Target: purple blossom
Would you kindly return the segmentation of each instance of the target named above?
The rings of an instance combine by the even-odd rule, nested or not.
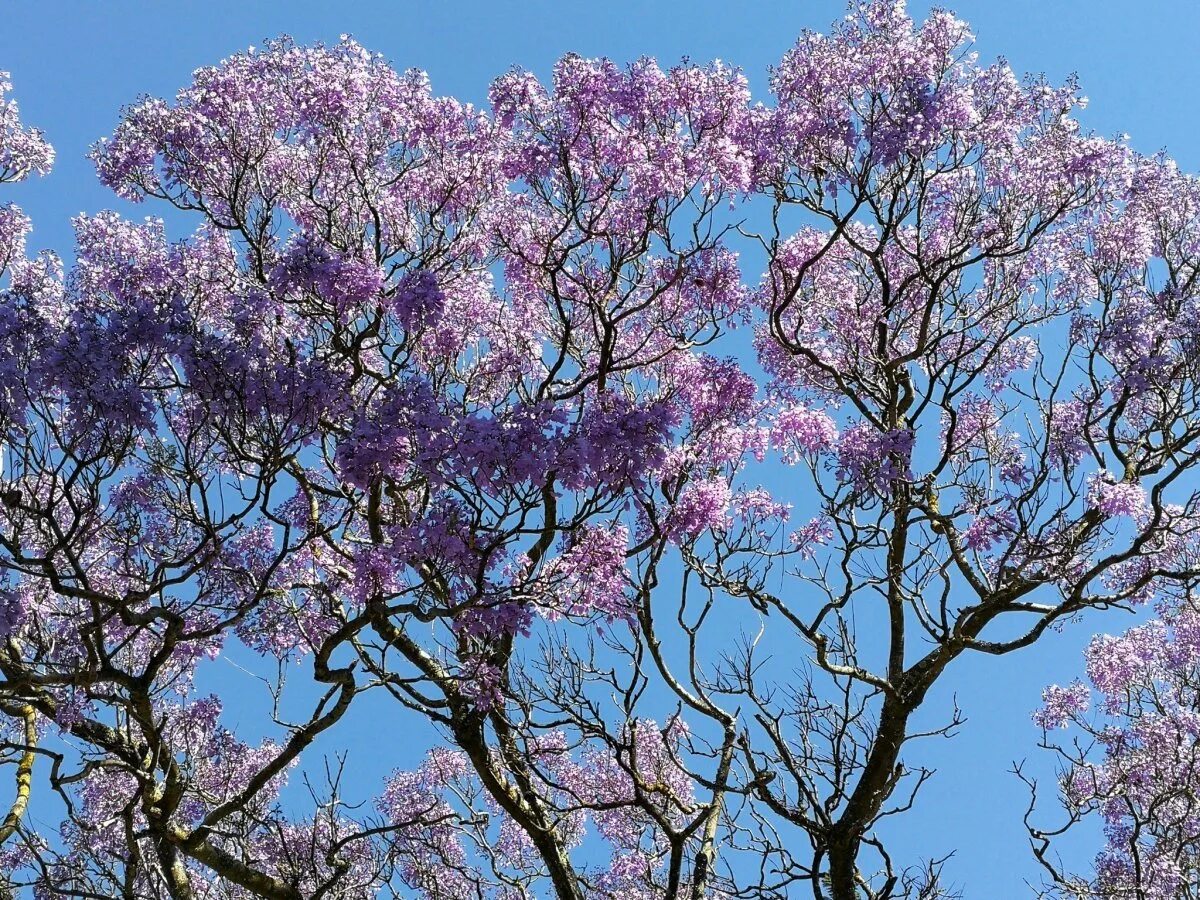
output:
[[[1087,650],[1087,671],[1090,682],[1106,697],[1106,706],[1110,709],[1119,708],[1126,691],[1136,684],[1154,676],[1164,658],[1168,629],[1162,621],[1153,621],[1143,626],[1135,627],[1119,637],[1100,635],[1093,639]]]
[[[550,615],[588,616],[599,615],[610,621],[619,619],[628,620],[633,617],[632,602],[626,590],[629,580],[626,563],[629,535],[628,529],[619,523],[606,526],[586,526],[573,536],[569,545],[558,559],[551,563],[544,578],[549,579],[550,589],[542,601]]]
[[[672,510],[668,526],[671,539],[677,543],[683,543],[696,538],[707,531],[724,532],[730,525],[729,508],[733,498],[728,482],[720,477],[687,483]]]
[[[0,638],[5,638],[16,635],[26,618],[27,613],[19,592],[10,590],[0,590]]]
[[[1011,510],[1005,509],[989,509],[978,514],[963,531],[961,537],[963,546],[972,551],[981,552],[988,552],[997,544],[1002,542],[1016,532],[1016,520]]]
[[[779,502],[764,487],[745,490],[740,490],[733,494],[731,501],[733,516],[749,532],[761,539],[768,539],[789,520],[791,512],[791,505]]]
[[[384,280],[383,272],[372,262],[335,252],[325,243],[303,235],[293,240],[270,273],[270,282],[275,289],[285,295],[292,292],[309,292],[332,309],[337,319],[344,321],[366,303],[379,299]]]
[[[1053,460],[1060,465],[1070,467],[1078,464],[1089,451],[1087,430],[1088,412],[1088,405],[1081,400],[1077,399],[1053,404],[1048,418],[1049,448]]]
[[[396,286],[388,305],[397,317],[404,329],[409,332],[418,331],[437,325],[443,314],[445,306],[445,296],[438,283],[436,274],[424,268],[408,273]]]
[[[771,429],[771,444],[783,451],[785,461],[792,464],[800,462],[804,457],[830,450],[838,440],[838,429],[826,412],[798,406],[784,408],[775,415]]]
[[[696,430],[711,428],[719,423],[735,422],[744,423],[754,415],[757,385],[736,360],[719,360],[709,356],[693,356],[689,355],[671,361],[670,375],[689,414]]]
[[[911,478],[910,459],[915,438],[912,431],[905,429],[881,432],[869,423],[863,422],[851,426],[842,433],[837,443],[837,478],[854,486],[854,491],[886,494],[895,480]]]
[[[962,472],[973,466],[980,465],[997,470],[1001,481],[1019,486],[1028,480],[1027,461],[1018,434],[1005,428],[1003,414],[995,399],[968,393],[952,412],[948,411],[943,417],[946,450],[952,457],[957,469]]]
[[[1090,704],[1090,689],[1080,681],[1074,681],[1065,688],[1055,685],[1046,688],[1042,694],[1043,705],[1033,716],[1034,723],[1047,730],[1066,727],[1073,718],[1086,712]]]
[[[456,436],[453,420],[440,409],[430,384],[422,379],[412,379],[392,385],[383,398],[360,415],[351,432],[337,447],[337,460],[342,477],[364,490],[384,475],[393,475],[412,470],[434,479],[440,479],[445,458],[455,445]]]
[[[1149,502],[1145,489],[1136,483],[1126,481],[1116,482],[1107,471],[1089,475],[1087,485],[1087,502],[1089,507],[1098,511],[1106,517],[1128,517],[1138,520],[1143,520],[1150,514]]]
[[[814,518],[792,533],[789,538],[789,542],[798,550],[802,558],[811,559],[815,556],[819,548],[830,543],[834,537],[834,530],[831,521],[823,516]]]
[[[579,425],[565,442],[559,457],[560,474],[566,486],[576,488],[590,481],[616,488],[639,480],[662,463],[666,456],[668,433],[677,422],[676,412],[665,403],[653,402],[640,405],[612,393],[607,393],[595,398],[586,408]]]
[[[32,173],[44,175],[48,173],[54,161],[54,150],[45,140],[40,130],[25,127],[21,122],[18,105],[9,95],[12,89],[8,71],[0,71],[0,183],[20,181]]]

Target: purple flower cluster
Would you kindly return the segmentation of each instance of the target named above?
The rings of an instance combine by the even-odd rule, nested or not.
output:
[[[678,543],[685,543],[709,531],[717,533],[724,532],[731,523],[729,509],[733,498],[728,481],[720,477],[687,483],[670,513],[669,530],[672,540]]]
[[[47,174],[54,162],[54,150],[44,138],[40,130],[26,127],[21,123],[18,105],[9,95],[13,87],[8,72],[0,71],[0,183],[20,181],[32,173]]]
[[[886,494],[895,480],[912,478],[910,463],[915,437],[912,431],[905,428],[883,433],[868,422],[853,424],[844,430],[837,442],[837,478],[851,485],[856,492]]]
[[[310,296],[330,309],[334,320],[343,321],[360,311],[363,304],[378,300],[384,283],[384,274],[374,263],[334,252],[326,243],[313,240],[302,233],[284,250],[269,276],[269,282],[280,297],[291,297],[297,294]]]
[[[1134,628],[1119,637],[1102,636],[1095,639],[1086,651],[1088,680],[1102,699],[1093,717],[1088,716],[1090,688],[1081,682],[1046,689],[1043,707],[1033,717],[1042,728],[1072,727],[1087,733],[1095,742],[1087,755],[1072,758],[1061,779],[1064,801],[1076,815],[1098,814],[1104,825],[1104,845],[1096,857],[1095,874],[1087,886],[1099,896],[1130,894],[1161,900],[1177,897],[1185,884],[1192,884],[1199,861],[1193,848],[1200,835],[1200,819],[1191,800],[1200,784],[1196,752],[1200,729],[1200,718],[1197,714],[1197,674],[1200,670],[1200,616],[1193,604],[1166,611],[1166,617]]]
[[[823,516],[812,519],[789,536],[789,543],[796,547],[803,558],[811,559],[818,552],[819,548],[830,543],[834,537],[834,530],[831,521]]]
[[[406,275],[396,286],[388,304],[405,330],[410,332],[421,331],[428,327],[434,327],[439,323],[445,308],[445,295],[438,283],[436,274],[426,269],[419,269]]]
[[[0,590],[0,639],[6,638],[16,634],[26,619],[26,610],[19,592],[12,590]]]
[[[838,440],[837,426],[826,412],[798,406],[781,409],[774,417],[771,428],[771,443],[783,452],[785,461],[789,463],[796,463],[807,457],[830,450]]]
[[[1041,727],[1048,730],[1067,727],[1074,717],[1084,714],[1089,708],[1091,691],[1086,685],[1078,680],[1065,687],[1054,685],[1047,687],[1042,694],[1043,705],[1033,715],[1034,722]]]
[[[1087,500],[1089,507],[1096,510],[1107,517],[1127,517],[1140,521],[1149,515],[1149,501],[1145,489],[1135,482],[1124,481],[1116,482],[1108,472],[1092,473],[1088,478],[1087,487]]]
[[[549,567],[551,590],[541,601],[549,613],[583,617],[598,615],[608,620],[629,619],[634,615],[627,589],[629,578],[626,567],[629,533],[625,525],[613,524],[585,527],[573,537],[568,547]]]

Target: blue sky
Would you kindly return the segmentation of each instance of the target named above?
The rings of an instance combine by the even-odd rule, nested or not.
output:
[[[425,0],[343,0],[179,0],[157,3],[122,0],[9,0],[0,19],[0,69],[10,70],[26,121],[43,127],[60,154],[55,174],[7,192],[34,218],[33,246],[70,254],[69,216],[114,207],[135,215],[163,213],[160,209],[131,210],[98,185],[84,154],[91,142],[111,131],[121,106],[146,93],[171,96],[195,68],[284,32],[301,41],[334,41],[345,32],[391,59],[398,68],[417,67],[429,71],[435,91],[482,103],[491,78],[515,64],[545,75],[556,58],[568,51],[627,60],[649,53],[668,63],[686,55],[700,61],[717,57],[743,67],[762,96],[766,70],[804,28],[823,30],[845,11],[841,0],[687,0],[580,2],[576,0]],[[1054,81],[1076,72],[1091,103],[1083,118],[1087,126],[1104,135],[1127,133],[1140,152],[1168,149],[1185,170],[1200,170],[1199,68],[1194,63],[1194,35],[1200,31],[1200,4],[1178,0],[1151,0],[1137,5],[1111,0],[967,0],[950,6],[973,25],[982,58],[1007,57],[1017,71],[1046,72]],[[1029,896],[1022,879],[1037,876],[1019,829],[1024,800],[1007,770],[1014,759],[1033,754],[1036,733],[1027,719],[1044,683],[1071,678],[1081,668],[1080,650],[1092,630],[1122,630],[1129,622],[1107,617],[1052,636],[1035,650],[1003,660],[970,660],[960,667],[953,689],[969,720],[958,739],[928,751],[939,772],[899,836],[907,852],[937,854],[958,847],[950,871],[974,899]],[[362,722],[362,739],[378,739],[386,724]],[[929,4],[911,3],[913,15],[922,17]],[[932,701],[949,702],[949,688]]]

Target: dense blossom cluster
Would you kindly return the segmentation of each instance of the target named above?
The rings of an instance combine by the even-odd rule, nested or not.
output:
[[[547,85],[519,70],[495,80],[486,110],[434,95],[423,72],[399,72],[352,40],[307,48],[282,39],[199,70],[173,100],[141,99],[92,153],[101,181],[122,198],[194,217],[190,236],[107,211],[78,217],[72,267],[27,252],[28,219],[14,207],[0,207],[0,764],[18,767],[12,819],[0,823],[0,892],[32,885],[37,895],[369,899],[390,891],[430,900],[788,897],[942,897],[935,874],[894,871],[873,830],[901,780],[910,717],[958,655],[1016,651],[1087,608],[1159,603],[1166,622],[1092,645],[1087,671],[1116,726],[1095,732],[1106,758],[1075,766],[1063,789],[1073,810],[1100,809],[1109,827],[1096,885],[1128,885],[1137,855],[1148,895],[1166,897],[1194,873],[1195,812],[1178,799],[1190,783],[1200,520],[1193,480],[1200,441],[1200,185],[1169,162],[1081,132],[1078,91],[977,63],[965,24],[942,12],[916,26],[898,1],[859,2],[829,35],[804,34],[771,73],[769,102],[754,102],[745,75],[730,66],[562,58]],[[365,693],[437,728],[445,742],[413,770],[395,771],[372,804],[309,780],[347,711]],[[274,716],[253,741],[197,686],[224,654],[266,683]],[[39,133],[22,126],[0,75],[0,183],[47,171],[54,155]],[[47,802],[63,801],[64,826],[53,841],[23,821],[36,743],[55,759]],[[856,606],[883,600],[893,649],[882,669],[856,650]],[[1086,690],[1052,688],[1038,720],[1048,729],[1086,717]],[[807,664],[825,683],[779,684],[757,653]]]
[[[1062,877],[1079,896],[1115,897],[1132,895],[1161,900],[1190,895],[1200,884],[1200,857],[1195,849],[1200,835],[1200,813],[1194,802],[1200,783],[1200,699],[1195,692],[1200,668],[1200,614],[1194,604],[1163,609],[1164,618],[1131,629],[1117,638],[1106,635],[1095,638],[1086,653],[1088,681],[1100,698],[1093,713],[1089,687],[1081,682],[1046,690],[1044,707],[1034,717],[1045,729],[1067,727],[1092,739],[1089,751],[1052,745],[1064,762],[1061,779],[1062,800],[1073,821],[1095,814],[1103,822],[1105,845],[1097,857],[1094,877]]]
[[[1089,481],[1088,490],[1088,501],[1090,506],[1106,516],[1127,517],[1142,519],[1149,514],[1149,505],[1145,490],[1138,485],[1125,482],[1115,482],[1108,472],[1093,474]]]
[[[22,180],[32,173],[45,175],[50,169],[54,160],[54,152],[40,130],[22,125],[17,102],[10,97],[12,86],[7,72],[0,72],[0,181],[9,183]]]

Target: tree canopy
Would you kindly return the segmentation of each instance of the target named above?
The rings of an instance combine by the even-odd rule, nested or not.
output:
[[[913,807],[930,772],[911,761],[910,742],[954,730],[957,708],[931,731],[913,720],[963,655],[1016,653],[1090,609],[1153,606],[1156,621],[1092,645],[1086,672],[1104,701],[1094,716],[1083,683],[1049,688],[1038,718],[1064,763],[1057,803],[1068,827],[1095,812],[1107,823],[1095,873],[1062,872],[1042,810],[1030,810],[1031,839],[1052,896],[1175,898],[1200,892],[1195,782],[1200,555],[1200,184],[1171,163],[1079,128],[1080,92],[976,60],[966,24],[941,11],[916,25],[898,1],[857,2],[828,35],[805,33],[770,73],[770,96],[758,103],[736,67],[563,57],[548,84],[518,69],[497,78],[486,110],[434,95],[423,72],[401,72],[353,41],[305,47],[284,38],[199,70],[173,100],[140,99],[92,153],[99,179],[116,194],[195,229],[171,239],[163,219],[80,215],[72,264],[25,249],[29,221],[11,204],[0,217],[0,746],[16,787],[0,832],[0,861],[12,896],[272,900],[397,897],[437,900],[949,897],[939,859],[894,859],[878,826]],[[397,770],[371,799],[344,794],[339,723],[366,701],[441,736],[419,768]],[[239,700],[197,688],[204,667],[232,653],[255,677],[275,710],[262,738],[221,714]],[[54,151],[23,123],[0,78],[0,182],[48,172]],[[1067,747],[1053,738],[1064,723],[1081,739]]]

